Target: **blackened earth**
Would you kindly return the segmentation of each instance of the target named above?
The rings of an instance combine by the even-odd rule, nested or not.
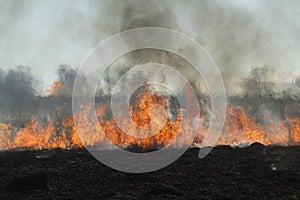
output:
[[[167,167],[158,171],[144,174],[128,174],[111,169],[95,159],[84,149],[70,150],[24,151],[10,151],[0,153],[0,199],[128,199],[300,199],[300,147],[295,146],[289,147],[267,147],[257,144],[245,148],[234,148],[223,146],[215,147],[209,155],[202,159],[197,158],[199,149],[189,149],[179,160]]]

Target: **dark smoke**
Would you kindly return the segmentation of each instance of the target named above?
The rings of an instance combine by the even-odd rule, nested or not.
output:
[[[58,93],[47,96],[43,96],[39,93],[39,89],[43,87],[42,83],[37,80],[31,73],[30,69],[22,66],[18,66],[14,69],[6,71],[0,71],[0,115],[1,119],[0,123],[10,123],[16,127],[21,127],[31,120],[31,116],[37,116],[41,123],[45,123],[48,117],[56,118],[60,115],[63,115],[59,118],[65,117],[71,113],[71,99],[74,81],[77,72],[69,66],[65,65],[60,65],[57,71],[58,79],[63,85],[58,89]]]
[[[31,75],[30,69],[22,66],[19,66],[14,69],[12,69],[6,72],[2,71],[0,73],[0,95],[1,119],[4,121],[8,121],[12,120],[13,124],[17,124],[19,125],[25,122],[33,113],[36,109],[36,103],[37,99],[36,97],[37,87],[38,81]]]
[[[121,31],[123,31],[135,28],[144,27],[158,27],[173,28],[178,29],[179,25],[177,21],[177,15],[179,14],[174,11],[174,6],[169,4],[163,3],[160,1],[142,1],[134,2],[124,2],[122,6],[123,10],[121,13],[122,17],[121,26]]]
[[[59,77],[59,81],[62,83],[62,87],[60,87],[58,91],[58,95],[67,96],[69,97],[72,96],[72,90],[76,76],[76,71],[69,66],[67,65],[60,65],[57,71],[58,77]]]
[[[251,72],[250,76],[248,77],[244,83],[244,90],[245,94],[250,96],[253,97],[259,97],[268,96],[274,94],[274,86],[275,84],[270,80],[273,73],[273,71],[268,68],[254,68]]]

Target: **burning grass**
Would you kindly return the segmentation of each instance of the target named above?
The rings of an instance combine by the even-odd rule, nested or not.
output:
[[[113,119],[104,119],[103,116],[106,108],[103,106],[97,108],[98,123],[90,121],[89,114],[91,111],[91,106],[84,106],[83,113],[77,113],[76,115],[80,116],[80,121],[75,125],[73,116],[69,116],[58,123],[49,117],[45,125],[40,124],[37,117],[33,116],[30,122],[26,123],[23,128],[18,129],[14,135],[11,124],[0,124],[1,138],[1,149],[7,149],[25,147],[33,149],[64,148],[76,148],[86,146],[92,146],[98,144],[106,144],[111,142],[123,148],[128,148],[153,149],[168,145],[175,137],[180,134],[182,138],[177,138],[178,142],[174,145],[178,147],[188,144],[184,137],[184,131],[190,128],[183,125],[181,127],[180,111],[175,120],[167,119],[166,123],[160,131],[156,135],[146,138],[138,138],[128,135],[121,130]],[[299,118],[288,117],[284,120],[272,121],[265,127],[259,123],[255,118],[248,115],[242,107],[228,104],[227,109],[227,116],[223,133],[218,141],[217,145],[234,145],[247,142],[249,143],[258,142],[266,145],[275,144],[298,144],[300,141],[300,122]],[[206,133],[206,127],[200,127],[194,142],[195,143],[201,144]],[[148,110],[142,110],[141,124],[148,120],[147,115]],[[133,130],[135,135],[139,135],[139,130]],[[125,119],[123,123],[127,123]],[[110,141],[106,141],[108,137]],[[137,119],[136,115],[134,118]]]
[[[52,97],[55,107],[54,115],[48,115],[47,120],[39,121],[39,117],[35,115],[32,116],[30,121],[26,123],[20,128],[16,128],[10,123],[0,123],[0,149],[14,149],[18,148],[37,149],[66,148],[66,149],[79,148],[86,146],[103,145],[112,143],[122,148],[134,151],[149,151],[170,145],[170,142],[175,139],[177,142],[172,144],[173,147],[180,147],[191,144],[184,135],[190,128],[187,124],[183,123],[181,117],[184,110],[178,108],[175,98],[155,93],[147,85],[136,92],[135,97],[131,100],[129,109],[132,116],[132,120],[141,127],[145,127],[152,122],[148,129],[143,129],[143,135],[149,137],[137,138],[141,133],[140,128],[130,128],[131,135],[126,134],[118,125],[111,115],[111,111],[106,102],[98,103],[96,107],[96,112],[97,120],[91,120],[92,106],[82,104],[79,112],[72,115],[65,111],[63,107],[66,103],[62,103],[59,94],[61,89],[64,89],[64,83],[56,81],[51,89]],[[291,106],[295,110],[291,110],[287,102],[285,106],[280,105],[280,99],[273,99],[267,98],[262,101],[279,102],[276,109],[280,109],[281,116],[274,117],[270,111],[266,109],[260,111],[258,107],[252,107],[256,101],[261,101],[259,98],[257,99],[251,99],[250,103],[241,104],[232,102],[227,104],[227,115],[222,135],[216,145],[236,145],[244,143],[248,143],[259,142],[266,145],[276,144],[285,145],[295,145],[300,143],[300,121],[298,108],[300,104],[293,102]],[[201,144],[206,136],[208,124],[204,122],[199,128],[194,141],[195,144]],[[209,113],[202,108],[200,115],[194,113],[195,116],[200,116],[199,121],[207,121],[205,114]],[[122,119],[121,124],[129,124],[129,119],[118,116]],[[166,109],[167,114],[154,106],[158,104]],[[150,136],[151,130],[159,130],[156,134]],[[268,104],[268,102],[259,102],[259,105],[263,105]],[[75,125],[74,118],[78,119]],[[246,104],[250,107],[244,107]],[[256,113],[252,112],[256,109]],[[257,112],[260,112],[258,117]]]

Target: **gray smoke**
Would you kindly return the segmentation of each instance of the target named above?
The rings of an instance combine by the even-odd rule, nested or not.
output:
[[[37,91],[38,83],[35,78],[31,75],[30,69],[22,66],[17,66],[16,68],[8,71],[0,71],[0,103],[1,111],[0,109],[1,119],[2,122],[8,122],[12,120],[15,123],[21,124],[29,118],[33,113],[36,108],[36,98],[35,96]]]
[[[71,98],[74,81],[76,75],[76,71],[67,65],[60,65],[57,70],[57,80],[61,82],[62,86],[58,89],[58,93],[47,96],[41,96],[39,93],[40,88],[43,87],[42,83],[38,81],[31,73],[30,68],[21,66],[18,66],[12,69],[6,71],[0,70],[0,115],[1,119],[0,123],[12,123],[13,126],[22,127],[25,123],[29,121],[32,116],[37,116],[42,122],[46,121],[47,117],[56,115],[58,110],[62,114],[67,115],[71,113]]]
[[[283,68],[285,53],[291,51],[285,48],[285,43],[292,43],[298,40],[298,36],[294,34],[289,38],[285,37],[284,33],[273,30],[274,24],[270,22],[266,25],[266,21],[272,21],[273,17],[280,24],[290,21],[298,23],[287,14],[283,15],[281,19],[273,14],[278,11],[278,4],[272,6],[265,2],[256,10],[257,16],[249,10],[239,7],[231,2],[226,2],[214,0],[211,1],[190,1],[186,2],[178,1],[124,1],[107,4],[108,10],[117,15],[118,21],[114,16],[108,19],[109,24],[117,25],[119,28],[109,26],[104,30],[108,33],[111,32],[128,30],[133,28],[153,26],[164,27],[169,28],[183,32],[192,37],[205,47],[221,70],[228,94],[238,94],[242,92],[242,80],[247,77],[253,68],[260,67],[271,69],[275,69],[281,73]],[[136,54],[132,60],[149,60],[146,56],[151,57],[151,54],[141,52]],[[199,85],[199,78],[193,72],[188,78],[192,79],[193,85]],[[280,3],[280,6],[288,8],[290,3]],[[264,13],[270,17],[264,21]],[[166,56],[164,57],[159,54],[161,60],[166,60]],[[282,82],[288,77],[283,77],[278,82]],[[295,33],[296,29],[291,27],[292,32]],[[131,61],[134,63],[142,61]],[[186,76],[188,72],[183,72]],[[292,60],[290,58],[285,60]]]
[[[241,93],[240,80],[248,75],[252,68],[258,67],[269,66],[283,72],[299,71],[300,60],[298,59],[299,23],[297,19],[297,8],[300,4],[296,1],[284,1],[276,0],[271,3],[266,0],[262,1],[241,2],[233,1],[226,2],[218,0],[190,1],[169,0],[161,1],[155,0],[151,1],[143,0],[139,1],[125,0],[109,1],[105,0],[99,1],[78,1],[75,5],[64,1],[49,1],[41,2],[33,0],[29,1],[14,2],[2,0],[1,5],[0,36],[3,42],[0,46],[0,59],[4,67],[21,64],[31,66],[33,75],[40,77],[48,83],[53,82],[55,68],[61,63],[67,63],[77,68],[91,50],[100,42],[113,34],[133,28],[147,26],[159,26],[180,31],[192,37],[205,47],[221,69],[228,92],[233,93]],[[287,75],[283,79],[288,79]]]
[[[60,65],[57,72],[60,83],[61,81],[62,86],[58,88],[58,95],[67,96],[72,96],[72,90],[76,76],[76,71],[69,66],[67,65]]]
[[[254,68],[251,72],[250,76],[245,80],[244,85],[244,90],[245,94],[250,96],[253,97],[261,97],[274,94],[274,83],[271,79],[271,77],[273,73],[273,71],[267,68]]]

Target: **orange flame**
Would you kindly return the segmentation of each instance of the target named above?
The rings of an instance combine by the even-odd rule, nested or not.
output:
[[[1,124],[0,122],[0,132],[1,136],[0,145],[0,149],[7,149],[12,148],[11,135],[11,124]]]
[[[45,89],[44,94],[46,96],[52,95],[57,96],[59,94],[59,90],[62,86],[64,84],[60,81],[55,81],[51,87]]]
[[[165,121],[155,120],[156,119],[161,119],[161,115],[166,115],[161,109],[157,109],[154,105],[158,104],[164,107],[168,107],[168,102],[165,97],[152,93],[148,86],[138,94],[129,109],[132,115],[132,120],[138,125],[144,127],[154,120],[153,126],[163,127],[157,134],[147,138],[136,138],[140,133],[139,128],[130,130],[133,135],[129,135],[122,131],[116,123],[114,119],[104,119],[107,108],[100,104],[96,109],[96,113],[98,120],[91,121],[90,116],[92,109],[92,105],[81,105],[81,111],[62,120],[59,125],[52,119],[48,117],[47,122],[43,124],[39,122],[37,117],[33,116],[30,122],[16,132],[16,134],[12,134],[13,130],[11,124],[0,124],[0,149],[6,149],[22,147],[37,149],[52,148],[73,148],[94,145],[100,143],[113,143],[122,147],[127,147],[132,144],[145,148],[168,145],[179,133],[185,133],[190,128],[181,123],[181,110],[178,111],[177,115],[172,121],[168,115]],[[288,117],[287,113],[284,120],[271,120],[271,113],[264,113],[264,125],[261,125],[256,118],[247,114],[243,107],[227,104],[227,115],[223,132],[217,144],[224,144],[229,145],[247,142],[260,142],[267,145],[272,144],[296,144],[300,143],[300,119],[295,117]],[[201,143],[205,137],[207,127],[201,126],[198,131],[194,143]],[[58,94],[58,89],[63,86],[61,82],[55,82],[53,88],[53,95]],[[182,138],[178,138],[177,146],[185,145],[189,143],[183,135]],[[154,113],[155,117],[150,119],[150,107],[152,115]],[[122,123],[126,124],[128,119],[124,119]],[[78,119],[75,126],[74,118]],[[111,141],[107,141],[105,135]],[[151,129],[156,127],[149,127]]]

